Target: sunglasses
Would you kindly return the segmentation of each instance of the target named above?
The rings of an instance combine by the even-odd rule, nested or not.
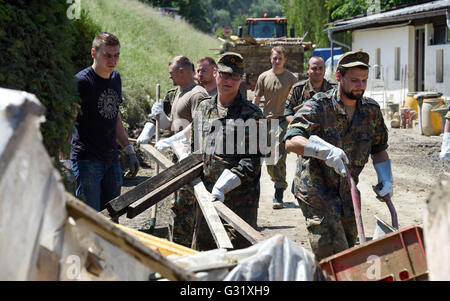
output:
[[[219,72],[220,77],[224,79],[225,80],[230,80],[230,79],[234,81],[238,81],[242,78],[241,77],[240,75],[234,75],[227,73]]]

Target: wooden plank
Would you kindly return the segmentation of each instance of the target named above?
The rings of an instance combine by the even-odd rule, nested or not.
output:
[[[210,230],[216,243],[219,248],[232,249],[233,246],[223,225],[220,219],[211,199],[210,193],[208,192],[201,179],[198,178],[194,180],[193,179],[192,183],[197,201]],[[174,143],[172,146],[174,153],[180,158],[185,150],[183,143]]]
[[[107,203],[106,207],[111,217],[117,217],[126,213],[128,206],[137,201],[147,196],[157,189],[159,193],[154,197],[160,197],[160,200],[182,186],[201,174],[201,169],[197,167],[202,165],[202,158],[200,154],[192,154],[191,156],[170,167],[159,174],[145,181],[138,185],[133,189],[128,191]],[[178,177],[179,175],[185,173],[186,179]],[[172,186],[172,191],[167,190],[171,188],[167,183],[170,182]],[[163,186],[166,189],[158,189]],[[177,178],[178,182],[172,181]]]
[[[253,244],[258,242],[264,240],[264,237],[257,231],[249,225],[241,218],[224,204],[219,202],[214,202],[215,209],[221,218],[228,222],[228,223]],[[197,189],[198,194],[202,194],[210,193],[206,189],[201,181],[200,182],[196,181],[196,186],[193,182],[194,187],[194,191]],[[180,149],[176,147],[174,151],[176,152]],[[171,161],[170,164],[174,164]],[[206,193],[203,192],[206,190]]]
[[[219,248],[232,249],[233,246],[222,223],[216,210],[210,198],[210,194],[199,177],[192,182],[194,189],[194,193],[196,197],[198,203],[216,243]]]
[[[199,253],[199,251],[171,242],[166,239],[160,238],[125,226],[117,224],[114,225],[119,228],[138,237],[143,243],[149,246],[157,248],[159,252],[166,256],[173,254],[180,255],[180,256],[185,255],[191,255]]]
[[[142,198],[129,205],[126,209],[127,211],[127,218],[133,218],[145,211],[147,209],[156,204],[164,198],[200,176],[203,168],[203,164],[201,163],[194,167],[180,174],[169,179],[168,178],[156,179],[153,184],[151,186],[155,190],[150,191]],[[178,165],[174,165],[174,166],[166,170],[167,171]],[[158,175],[163,175],[165,171],[164,171]],[[159,177],[156,176],[149,180]]]
[[[141,144],[140,147],[143,151],[153,158],[158,165],[163,169],[165,169],[175,164],[172,161],[168,159],[161,153],[155,148],[151,145],[147,144]]]
[[[186,281],[199,280],[194,275],[168,260],[162,255],[140,241],[135,236],[120,229],[99,214],[94,210],[68,193],[65,196],[68,215],[75,219],[76,222],[86,225],[92,231],[117,247],[154,271],[160,274],[164,277],[170,280]]]
[[[262,241],[266,239],[257,231],[230,209],[226,205],[219,201],[213,203],[216,210],[221,218],[227,222],[242,235],[250,242],[254,244]]]
[[[151,229],[153,229],[156,225],[157,207],[155,203],[151,209],[150,228]],[[160,139],[160,115],[159,113],[156,117],[156,134],[155,138],[157,143]],[[160,101],[160,85],[159,82],[156,86],[156,101]],[[157,163],[156,166],[156,174],[160,174],[160,167]],[[138,201],[139,204],[142,201]]]

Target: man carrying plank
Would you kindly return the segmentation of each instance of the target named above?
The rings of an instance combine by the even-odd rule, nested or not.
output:
[[[177,56],[170,61],[169,66],[169,73],[174,85],[178,86],[179,88],[175,95],[172,106],[169,119],[166,114],[163,107],[163,103],[158,101],[152,106],[152,115],[160,115],[161,125],[162,129],[169,129],[173,131],[174,135],[168,138],[160,140],[155,146],[159,151],[171,146],[171,144],[177,141],[187,140],[182,130],[192,122],[192,115],[198,104],[203,98],[208,96],[206,90],[194,81],[192,64],[188,58],[184,56]],[[194,209],[195,197],[187,185],[176,192],[172,212],[174,213],[173,232],[173,241],[184,246],[191,247],[194,223]],[[178,161],[175,155],[173,161]]]
[[[261,154],[258,149],[259,144],[258,133],[250,135],[252,124],[254,130],[259,120],[264,118],[260,109],[244,98],[238,93],[244,69],[244,64],[242,56],[236,53],[225,53],[219,58],[214,75],[217,85],[217,95],[206,98],[199,104],[195,112],[191,133],[191,148],[192,152],[199,150],[203,153],[203,171],[202,180],[206,188],[211,194],[211,200],[222,202],[255,229],[256,227],[260,190],[259,182],[261,174]],[[217,248],[203,215],[198,207],[196,219],[193,242],[193,248],[200,250],[207,250]],[[251,245],[247,240],[233,229],[226,227],[234,248],[244,248]],[[239,131],[244,134],[239,138]]]

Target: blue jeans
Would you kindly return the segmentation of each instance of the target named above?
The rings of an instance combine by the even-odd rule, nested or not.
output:
[[[83,200],[87,204],[96,210],[99,211],[103,210],[108,202],[120,195],[123,181],[122,176],[122,171],[118,162],[117,163],[107,164],[95,161],[81,160],[72,160],[72,170],[76,179],[76,185],[75,196]]]

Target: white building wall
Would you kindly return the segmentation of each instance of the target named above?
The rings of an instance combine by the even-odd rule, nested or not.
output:
[[[424,89],[427,91],[435,91],[443,93],[443,96],[450,97],[450,44],[432,45],[428,45],[430,40],[433,36],[433,27],[431,24],[427,25],[425,34],[427,38],[426,42],[425,51],[425,64]],[[439,84],[436,80],[436,73],[437,67],[436,56],[438,50],[443,50],[443,82]]]
[[[414,26],[402,26],[400,27],[387,27],[380,29],[373,29],[357,30],[353,32],[353,40],[352,47],[353,51],[361,49],[369,53],[371,66],[365,95],[373,98],[379,102],[383,107],[383,100],[398,103],[405,98],[409,88],[414,87],[414,77],[410,75],[414,74]],[[400,47],[400,80],[395,80],[395,51],[396,47]],[[376,62],[376,49],[380,47],[380,63],[382,72],[381,79],[375,79],[375,70],[374,66]],[[379,86],[384,84],[386,93],[384,98],[383,91]],[[403,79],[405,73],[401,70],[408,70],[406,80]],[[413,39],[411,44],[411,37]]]

